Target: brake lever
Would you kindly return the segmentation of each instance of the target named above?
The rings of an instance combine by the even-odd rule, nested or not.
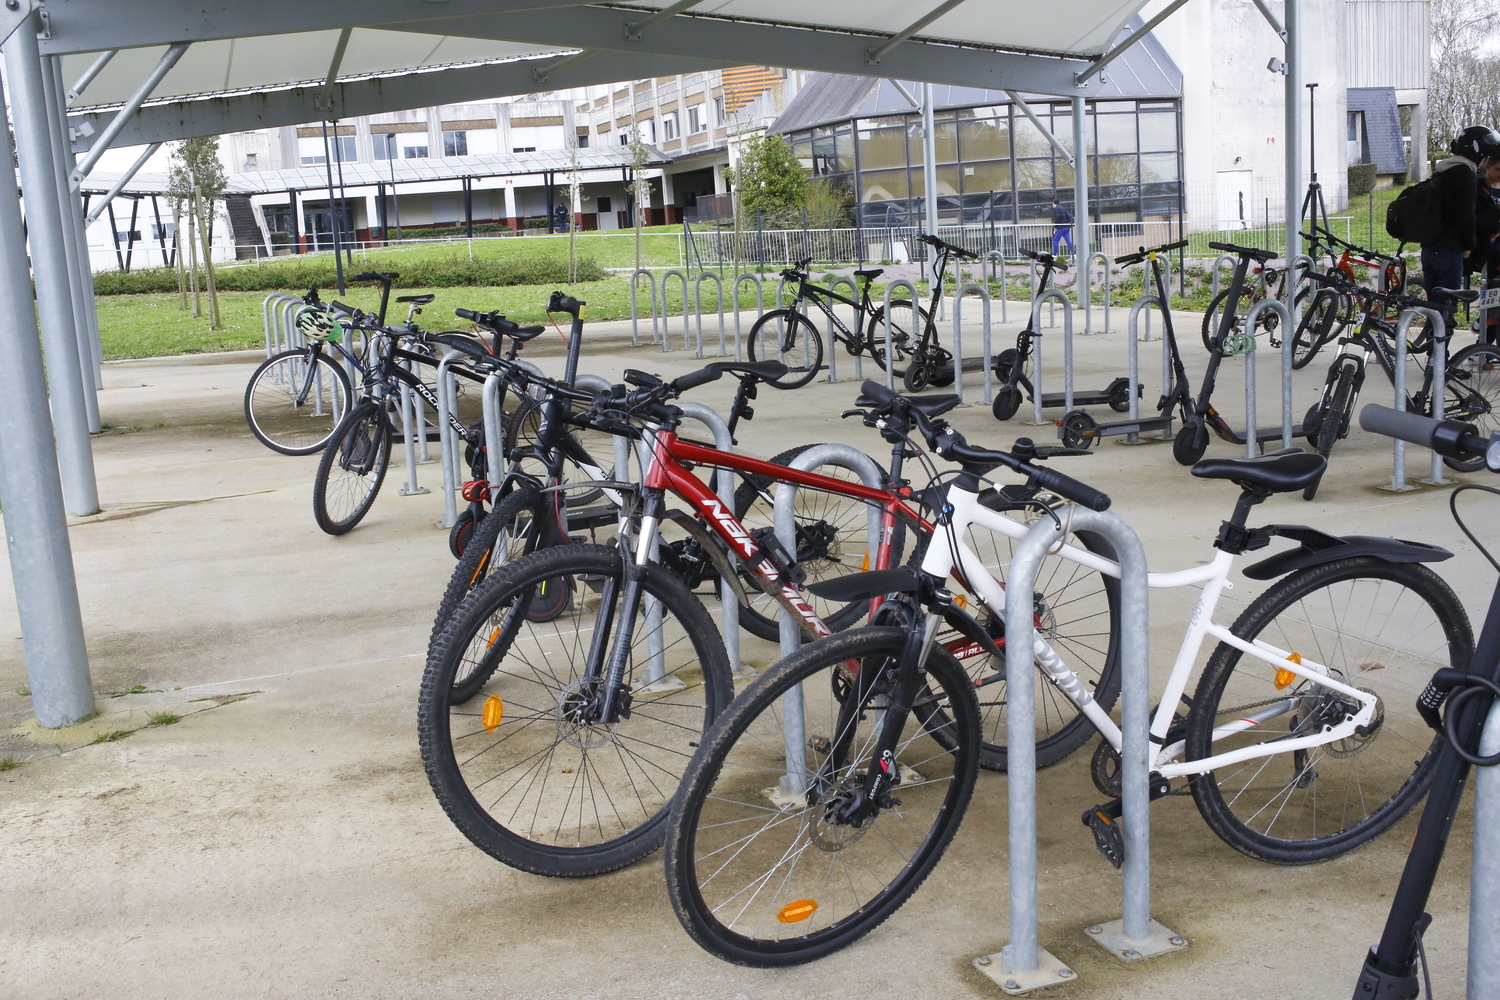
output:
[[[865,410],[857,408],[846,410],[840,414],[840,419],[846,419],[850,417],[857,416],[863,418],[867,416],[867,412]]]
[[[1034,459],[1042,460],[1057,457],[1084,456],[1094,454],[1089,449],[1064,447],[1060,446],[1040,446],[1035,449]]]

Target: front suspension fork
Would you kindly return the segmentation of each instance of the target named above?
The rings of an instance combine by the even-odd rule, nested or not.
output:
[[[636,618],[642,599],[646,568],[649,564],[664,503],[661,489],[646,489],[634,555],[627,551],[622,552],[623,584],[619,589],[617,613],[615,607],[616,588],[613,580],[606,581],[586,669],[585,682],[603,680],[594,702],[593,720],[604,725],[618,722],[620,706],[619,694],[629,668]],[[601,654],[608,648],[607,660]],[[619,628],[610,629],[616,621]]]

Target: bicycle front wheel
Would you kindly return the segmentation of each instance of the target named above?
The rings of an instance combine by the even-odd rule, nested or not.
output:
[[[660,846],[679,781],[704,733],[732,695],[729,667],[718,631],[703,605],[670,573],[658,566],[645,566],[643,598],[633,621],[620,620],[616,598],[623,588],[623,564],[617,549],[591,545],[571,545],[539,551],[501,569],[477,588],[449,622],[430,653],[419,692],[418,738],[428,779],[446,814],[474,845],[504,863],[535,874],[574,877],[605,873],[641,859]],[[586,677],[586,662],[596,633],[611,637],[627,627],[633,630],[625,681],[619,696],[623,716],[614,723],[589,723],[584,713],[598,686]],[[536,613],[560,580],[570,581],[571,601]],[[465,678],[485,677],[471,697],[465,697]]]
[[[367,399],[353,408],[342,422],[322,454],[315,477],[313,493],[313,511],[318,526],[328,534],[339,535],[352,530],[367,513],[379,492],[388,468],[393,431],[381,402]]]
[[[829,637],[802,648],[764,674],[734,701],[688,769],[667,841],[666,864],[669,897],[684,928],[704,949],[732,963],[765,967],[801,964],[841,948],[874,929],[900,907],[932,871],[961,821],[976,782],[978,725],[971,683],[947,651],[935,647],[927,663],[927,689],[920,698],[944,706],[940,716],[948,730],[940,741],[915,711],[906,718],[896,744],[899,781],[891,791],[896,802],[856,826],[840,816],[876,764],[875,749],[888,692],[886,676],[899,665],[906,633],[897,628],[865,628]]]
[[[1322,289],[1316,295],[1309,309],[1304,314],[1294,331],[1292,368],[1298,370],[1306,366],[1327,343],[1337,335],[1336,326],[1340,324],[1347,310],[1347,303],[1341,294],[1331,289]]]
[[[1190,784],[1199,809],[1210,828],[1228,844],[1250,857],[1281,864],[1311,863],[1342,855],[1386,831],[1422,798],[1430,780],[1438,739],[1414,711],[1415,700],[1436,669],[1466,669],[1473,649],[1468,619],[1454,592],[1427,567],[1363,557],[1345,559],[1299,571],[1275,584],[1251,604],[1231,628],[1235,636],[1293,653],[1327,667],[1328,677],[1377,697],[1380,704],[1367,732],[1305,749],[1254,757],[1194,777]],[[1357,701],[1220,643],[1200,678],[1186,726],[1186,757],[1188,761],[1317,734],[1359,709]]]
[[[795,389],[807,384],[815,378],[820,368],[823,355],[822,338],[814,324],[806,317],[792,309],[780,309],[765,314],[751,328],[747,347],[749,359],[753,361],[778,361],[786,365],[789,371],[769,384],[779,389]]]
[[[1481,436],[1487,436],[1500,429],[1500,348],[1481,343],[1469,346],[1455,353],[1447,365],[1443,395],[1445,417],[1475,424]],[[1483,459],[1464,461],[1444,458],[1445,464],[1458,471],[1473,472],[1486,467]]]
[[[312,354],[307,350],[288,350],[268,358],[251,375],[244,397],[244,411],[247,423],[254,436],[272,450],[288,455],[306,455],[315,453],[324,447],[349,409],[352,394],[348,374],[335,361],[321,353]]]
[[[1319,407],[1316,419],[1316,448],[1319,455],[1326,459],[1330,456],[1335,443],[1347,433],[1355,402],[1355,388],[1356,368],[1348,363],[1338,375],[1326,405]],[[1321,484],[1321,478],[1305,488],[1303,494],[1304,500],[1310,501],[1314,499]]]

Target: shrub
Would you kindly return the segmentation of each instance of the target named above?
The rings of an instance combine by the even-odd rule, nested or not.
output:
[[[548,226],[548,218],[527,218],[524,223],[525,228],[529,230],[540,229],[546,229]]]
[[[409,239],[456,238],[467,238],[467,229],[462,225],[449,227],[427,228],[416,228],[408,227],[403,230],[403,237]],[[509,234],[515,232],[508,225],[497,223],[474,224],[473,229],[475,236],[484,235]],[[394,235],[394,226],[391,233]]]
[[[1362,197],[1373,191],[1376,180],[1377,166],[1372,163],[1351,164],[1347,167],[1348,181],[1348,193],[1350,198]]]
[[[564,284],[568,282],[568,262],[562,255],[538,255],[525,257],[471,260],[464,257],[422,260],[370,259],[366,265],[370,271],[391,270],[401,274],[393,287],[414,288]],[[304,290],[313,286],[326,287],[336,284],[335,264],[331,257],[281,259],[274,263],[216,269],[216,284],[220,291]],[[104,271],[94,275],[95,293],[101,295],[177,292],[176,269],[156,268],[128,272]],[[583,257],[577,261],[577,281],[602,280],[604,271],[593,258]]]

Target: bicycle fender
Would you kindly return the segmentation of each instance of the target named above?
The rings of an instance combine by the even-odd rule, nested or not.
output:
[[[1248,579],[1271,580],[1302,569],[1352,557],[1372,557],[1395,563],[1419,563],[1440,562],[1451,558],[1453,553],[1441,547],[1425,543],[1385,537],[1355,535],[1335,536],[1303,525],[1271,525],[1256,531],[1264,534],[1284,537],[1301,543],[1299,547],[1272,555],[1245,568],[1242,572]]]
[[[721,542],[714,536],[691,514],[678,510],[669,510],[663,519],[672,521],[680,526],[701,545],[721,579],[728,581],[738,603],[742,606],[748,606],[749,598],[723,550]],[[637,488],[632,484],[631,489]]]

